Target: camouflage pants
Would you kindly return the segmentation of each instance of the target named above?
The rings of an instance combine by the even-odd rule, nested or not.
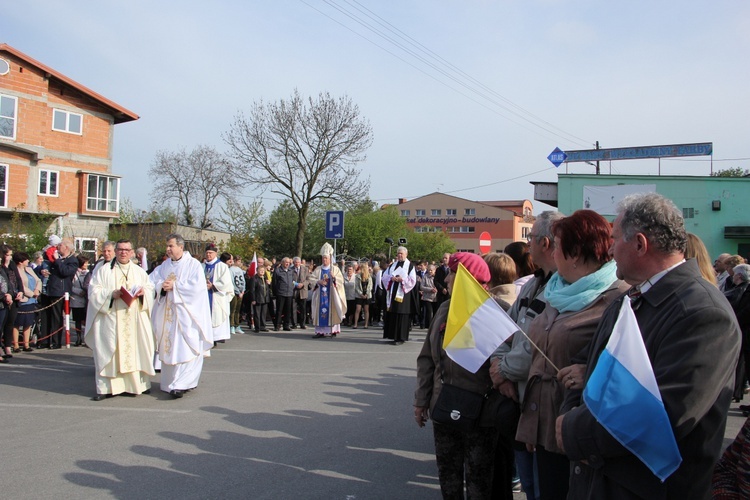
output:
[[[436,458],[442,495],[444,499],[464,499],[464,476],[466,481],[466,498],[471,500],[490,499],[492,490],[493,468],[498,432],[496,428],[480,428],[470,431],[461,431],[445,425],[433,422]]]

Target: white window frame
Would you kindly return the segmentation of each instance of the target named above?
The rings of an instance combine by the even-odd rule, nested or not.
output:
[[[52,130],[62,132],[68,133],[76,135],[82,135],[83,131],[83,114],[75,113],[61,109],[53,108]],[[61,113],[65,115],[65,128],[63,129],[55,127],[55,116],[57,113]],[[70,116],[76,116],[80,118],[80,131],[74,131],[70,130]]]
[[[115,213],[119,212],[119,185],[120,179],[116,177],[89,173],[86,186],[86,210],[92,212],[111,212]],[[108,180],[105,184],[106,192],[104,197],[99,195],[100,179],[104,179]],[[116,182],[116,192],[113,197],[109,191],[111,179]],[[92,179],[96,179],[96,192],[92,194],[90,190]],[[110,202],[116,203],[113,211],[109,207]],[[105,208],[103,209],[99,208],[99,204],[104,200]],[[93,201],[95,208],[90,208]]]
[[[89,257],[89,264],[95,263],[97,259],[98,238],[75,237],[75,248],[77,252]],[[85,242],[93,242],[93,250],[89,249],[84,249],[83,246]]]
[[[0,184],[0,192],[2,192],[2,199],[0,199],[0,208],[7,208],[8,204],[8,190],[9,168],[9,164],[0,163],[0,168],[5,170],[4,180],[4,184]]]
[[[475,208],[465,208],[464,211],[464,215],[475,215]]]
[[[457,214],[457,209],[446,209],[446,216],[456,216]]]
[[[431,209],[431,215],[434,216],[441,216],[442,212],[442,210],[440,209]]]
[[[13,119],[13,130],[11,136],[0,135],[0,137],[8,139],[15,140],[16,139],[18,119],[18,99],[17,97],[4,94],[0,94],[0,101],[4,98],[11,99],[14,101],[14,109],[12,117],[4,116],[0,115],[0,119]]]
[[[39,171],[38,195],[43,196],[48,196],[57,197],[60,190],[60,175],[59,171],[43,169]],[[55,183],[55,193],[49,192],[51,183],[50,180],[52,175],[50,174],[54,174],[56,180]],[[46,177],[46,192],[42,192],[42,179]]]
[[[426,214],[425,210],[423,209],[416,209],[415,214],[417,216],[425,216]]]
[[[400,215],[403,216],[407,217],[410,216],[410,210],[408,209],[404,209],[400,210]]]

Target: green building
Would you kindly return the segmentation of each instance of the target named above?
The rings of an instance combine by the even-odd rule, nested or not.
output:
[[[626,195],[639,192],[657,192],[671,199],[683,212],[686,229],[700,237],[705,244],[712,259],[722,253],[738,254],[750,260],[750,178],[632,175],[559,174],[557,184],[535,182],[535,199],[557,207],[562,213],[569,214],[580,208],[592,208],[612,222],[617,204]]]

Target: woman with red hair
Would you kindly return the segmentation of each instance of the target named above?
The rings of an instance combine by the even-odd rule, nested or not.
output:
[[[541,499],[565,499],[567,495],[570,462],[557,445],[555,437],[555,425],[566,389],[579,390],[583,387],[583,370],[573,367],[573,359],[588,346],[605,309],[629,287],[616,277],[616,266],[609,254],[611,239],[611,226],[602,216],[590,210],[580,210],[553,223],[554,247],[553,256],[557,269],[546,286],[544,297],[548,304],[529,326],[528,336],[541,351],[532,350],[532,360],[516,440],[526,444],[527,450],[536,452],[539,480],[539,491]]]

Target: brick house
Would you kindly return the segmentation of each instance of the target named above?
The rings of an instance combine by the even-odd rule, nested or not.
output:
[[[412,200],[400,199],[397,208],[401,216],[405,218],[407,225],[417,232],[445,232],[455,245],[458,251],[465,251],[479,253],[479,236],[485,232],[490,234],[491,253],[502,251],[507,244],[516,241],[525,241],[534,222],[533,211],[533,204],[528,200],[498,201],[473,201],[442,193],[436,192]]]
[[[61,236],[74,238],[78,249],[88,254],[94,253],[107,234],[109,222],[119,213],[120,177],[112,174],[112,154],[114,125],[136,120],[138,115],[6,44],[0,44],[0,225],[6,228],[14,210],[23,214],[48,213],[55,217],[55,223],[51,230]]]

